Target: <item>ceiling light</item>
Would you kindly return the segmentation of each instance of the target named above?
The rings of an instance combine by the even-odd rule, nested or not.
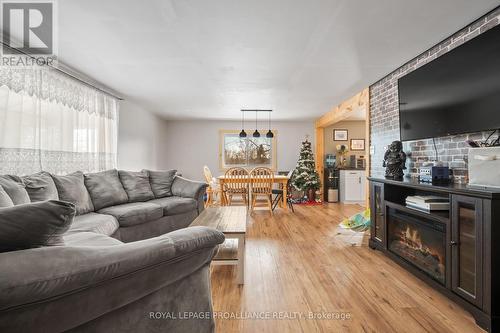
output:
[[[246,138],[247,136],[247,134],[244,130],[244,112],[242,112],[242,130],[239,134],[239,137],[242,138]]]
[[[269,121],[269,130],[266,134],[266,138],[273,138],[274,136],[273,132],[271,130],[271,111],[268,112],[269,118],[268,117]]]
[[[266,134],[267,139],[268,138],[273,138],[274,134],[271,129],[271,114],[272,110],[249,109],[242,109],[241,111],[242,113],[247,112],[255,112],[255,130],[252,134],[253,138],[258,138],[262,136],[258,130],[258,113],[261,112],[268,112],[269,114],[269,130]],[[241,138],[246,138],[247,134],[244,130],[244,114],[242,114],[242,130],[239,134],[240,139]]]
[[[255,111],[255,129],[256,127],[254,134],[253,132],[253,137],[255,138],[259,138],[260,136],[260,134],[257,129],[257,117],[258,111]]]

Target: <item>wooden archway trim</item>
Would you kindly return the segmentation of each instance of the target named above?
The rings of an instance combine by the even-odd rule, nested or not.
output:
[[[325,155],[324,138],[324,129],[348,118],[356,111],[360,108],[365,108],[366,112],[366,143],[365,147],[366,169],[366,175],[369,176],[370,170],[370,113],[369,92],[369,88],[362,89],[362,91],[334,107],[328,112],[316,120],[315,125],[316,146],[315,153],[315,160],[316,168],[320,176],[321,181],[323,184],[324,174],[324,159]],[[321,186],[321,195],[324,200],[323,186]],[[368,201],[368,188],[367,190],[367,203]]]

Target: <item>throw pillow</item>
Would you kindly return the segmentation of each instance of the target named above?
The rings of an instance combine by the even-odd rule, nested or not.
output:
[[[0,184],[0,208],[5,207],[10,207],[14,206],[14,204],[12,200],[5,190],[4,190],[2,186]]]
[[[62,176],[51,175],[57,189],[60,200],[65,201],[72,203],[76,206],[76,212],[79,216],[93,211],[94,209],[90,196],[84,183],[84,174],[80,171],[76,172],[68,175]]]
[[[50,174],[42,171],[38,173],[22,177],[22,178],[31,201],[32,202],[44,201],[49,200],[59,200],[58,192],[53,180]]]
[[[148,173],[144,171],[138,172],[132,172],[120,170],[119,175],[121,182],[128,196],[130,202],[134,202],[147,201],[155,198],[149,181],[149,177]]]
[[[169,196],[173,196],[171,189],[177,170],[159,171],[153,171],[147,170],[149,177],[152,190],[156,198],[160,198]]]
[[[69,228],[75,216],[75,206],[67,202],[50,200],[40,202],[18,205],[11,207],[0,209],[0,252],[26,249],[45,246],[56,246],[65,245],[62,236]]]
[[[21,204],[30,203],[30,199],[28,193],[25,188],[25,186],[21,178],[17,176],[9,175],[0,176],[0,184],[11,199],[15,205]]]
[[[85,175],[85,185],[89,193],[96,211],[103,208],[128,202],[128,197],[119,178],[118,170],[113,169],[101,172],[88,174]]]

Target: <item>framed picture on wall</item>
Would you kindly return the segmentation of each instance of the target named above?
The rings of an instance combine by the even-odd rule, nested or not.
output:
[[[351,149],[351,151],[364,151],[365,149],[365,139],[351,139],[350,143]]]
[[[334,141],[347,141],[348,139],[348,130],[346,129],[334,129],[333,131]]]

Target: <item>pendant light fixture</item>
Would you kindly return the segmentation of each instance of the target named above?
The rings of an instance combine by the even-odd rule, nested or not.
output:
[[[255,129],[256,127],[254,134],[253,132],[253,137],[255,138],[259,138],[260,136],[260,134],[257,129],[257,116],[258,112],[256,109],[255,114]]]
[[[271,130],[271,112],[273,111],[269,111],[268,113],[269,117],[269,130],[266,134],[266,138],[273,138],[274,136],[273,132]]]
[[[239,134],[240,139],[241,138],[246,138],[247,136],[247,134],[244,130],[244,112],[242,112],[242,130]]]
[[[271,114],[272,110],[250,109],[243,109],[239,111],[243,112],[242,113],[242,130],[239,134],[240,139],[241,138],[246,138],[247,134],[244,129],[244,113],[247,112],[255,112],[255,131],[251,135],[255,138],[260,138],[261,136],[260,132],[258,130],[258,113],[261,112],[268,112],[268,120],[269,130],[266,134],[266,138],[273,138],[274,134],[271,129]]]

